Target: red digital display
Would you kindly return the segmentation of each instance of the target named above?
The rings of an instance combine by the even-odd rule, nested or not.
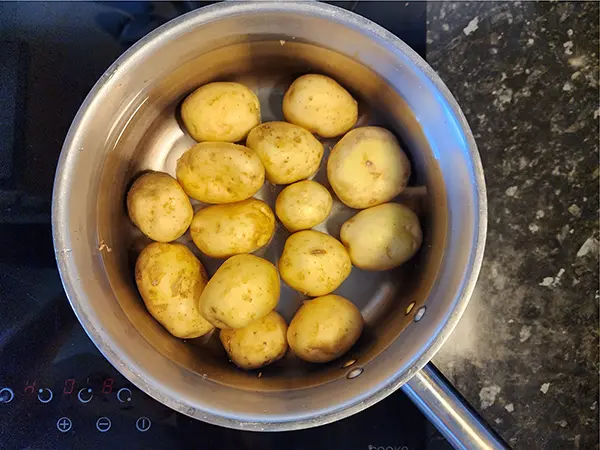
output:
[[[75,384],[75,380],[73,379],[67,379],[64,384],[63,393],[63,394],[68,395],[69,395],[73,393]]]
[[[111,378],[107,378],[106,380],[105,378],[102,388],[102,393],[104,394],[108,394],[112,393],[113,386],[114,380]]]
[[[64,382],[62,391],[64,395],[70,395],[74,393],[76,389],[76,379],[72,378],[67,378]],[[103,380],[101,392],[104,394],[110,394],[113,392],[114,382],[114,378],[106,378]],[[33,394],[38,392],[37,384],[37,380],[32,380],[34,381],[27,380],[24,385],[24,393],[28,393]],[[84,385],[89,387],[89,378]]]

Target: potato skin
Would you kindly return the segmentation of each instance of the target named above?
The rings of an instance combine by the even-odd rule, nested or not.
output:
[[[276,213],[279,218],[285,227],[291,232],[312,228],[325,220],[330,214],[332,207],[332,197],[328,190],[320,184],[314,181],[304,180],[291,185],[284,188],[278,196],[276,202]]]
[[[247,327],[236,329],[222,329],[219,336],[222,343],[231,360],[239,367],[247,370],[259,368],[270,364],[282,358],[286,353],[288,346],[286,337],[287,325],[284,319],[277,312],[273,311],[266,316],[251,323]]]
[[[246,145],[257,153],[265,166],[267,180],[274,184],[288,184],[308,178],[315,174],[319,168],[324,151],[323,145],[307,130],[298,126],[284,122],[267,122],[251,130],[246,141]]]
[[[422,243],[422,232],[418,218],[414,212],[404,205],[393,203],[387,203],[361,211],[343,224],[340,234],[341,240],[348,250],[353,265],[365,270],[378,271],[388,270],[401,265],[415,255]]]
[[[209,281],[200,298],[200,306],[202,314],[215,326],[222,329],[231,328],[242,328],[270,313],[278,303],[280,291],[280,282],[276,268],[268,261],[253,255],[242,254],[233,256],[225,261]]]
[[[176,174],[178,180],[186,193],[191,197],[204,203],[215,204],[231,203],[241,201],[251,197],[261,188],[264,182],[265,174],[264,167],[257,154],[249,148],[239,145],[221,142],[204,142],[196,145],[182,155],[177,164]]]
[[[140,176],[133,184],[127,195],[127,208],[130,219],[144,234],[154,241],[163,242],[169,242],[177,239],[185,233],[191,222],[193,214],[193,209],[189,199],[180,185],[174,178],[165,173],[151,172]]]
[[[380,127],[360,127],[349,132],[338,142],[332,150],[327,165],[327,171],[328,179],[334,191],[343,203],[352,208],[361,209],[378,205],[389,201],[402,192],[407,185],[411,172],[410,162],[392,133]]]
[[[186,339],[199,337],[208,333],[215,328],[201,315],[198,303],[202,292],[207,284],[208,278],[204,267],[188,248],[181,244],[175,243],[160,243],[154,242],[144,248],[137,259],[135,269],[135,276],[137,287],[148,310],[155,319],[175,337]]]
[[[282,278],[291,287],[309,296],[322,296],[335,290],[347,278],[351,271],[351,263],[349,255],[343,245],[334,238],[326,234],[312,230],[305,230],[292,234],[286,241],[279,263],[279,270]]]
[[[331,78],[323,75],[309,74],[297,78],[285,93],[283,101],[283,112],[287,121],[300,126],[325,138],[335,137],[344,134],[354,126],[358,117],[358,104],[348,91]]]
[[[195,244],[204,254],[216,258],[226,258],[235,254],[252,253],[265,245],[270,241],[275,229],[275,217],[270,207],[265,202],[251,198],[241,202],[209,206],[200,210],[194,215],[190,229],[191,236]]]
[[[261,122],[260,105],[258,98],[252,91],[242,84],[231,82],[213,82],[200,87],[191,93],[183,102],[181,108],[181,116],[186,129],[197,142],[210,141],[237,142],[243,140],[247,135],[249,131]]]
[[[360,312],[354,304],[343,297],[335,295],[328,295],[305,301],[292,320],[288,329],[287,338],[290,347],[297,356],[309,362],[322,363],[331,361],[343,355],[354,345],[361,335],[364,321]]]

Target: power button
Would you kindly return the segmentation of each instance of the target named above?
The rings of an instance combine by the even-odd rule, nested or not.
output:
[[[136,426],[137,430],[141,432],[145,432],[149,430],[151,426],[151,420],[146,417],[142,417],[144,416],[138,418],[136,422]]]

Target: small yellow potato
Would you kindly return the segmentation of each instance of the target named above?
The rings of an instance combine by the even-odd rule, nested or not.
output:
[[[259,368],[270,364],[282,358],[286,353],[288,346],[286,338],[287,324],[277,312],[273,311],[266,316],[251,323],[247,327],[236,329],[221,329],[220,334],[220,339],[231,360],[239,367],[247,370]]]
[[[144,234],[154,241],[163,242],[169,242],[177,239],[184,234],[190,225],[193,215],[193,209],[189,199],[184,191],[177,181],[166,173],[152,172],[140,176],[133,184],[127,195],[127,208],[130,219]]]
[[[263,186],[265,175],[264,166],[256,153],[249,148],[239,145],[221,142],[204,142],[196,145],[182,155],[178,161],[176,171],[177,178],[186,193],[191,197],[202,202],[212,204],[232,203],[244,200],[253,196]]]
[[[352,208],[362,209],[390,201],[404,190],[408,182],[411,172],[410,162],[393,134],[387,130],[379,127],[360,127],[349,132],[335,145],[328,160],[327,167],[328,179],[335,193],[343,203]]]
[[[204,254],[216,258],[226,258],[236,254],[251,253],[266,245],[273,235],[275,228],[275,217],[270,207],[262,201],[252,198],[240,202],[209,206],[198,211],[194,216],[191,224],[190,231],[193,242]]]
[[[215,328],[201,315],[199,307],[199,299],[207,283],[208,279],[205,269],[201,263],[186,246],[176,243],[160,243],[154,242],[144,248],[137,259],[135,269],[135,279],[139,291],[147,309],[154,318],[175,337],[187,339],[203,336]]]
[[[341,241],[348,250],[353,265],[365,270],[378,271],[388,270],[401,265],[415,255],[422,243],[422,232],[418,218],[414,212],[404,205],[393,203],[387,203],[361,211],[343,224],[340,233]]]
[[[341,356],[349,350],[360,337],[363,327],[363,319],[361,313],[353,303],[343,297],[336,295],[327,295],[310,300],[305,301],[292,320],[287,332],[287,339],[290,347],[297,356],[309,362],[322,363],[331,361]]]
[[[244,139],[250,130],[261,123],[260,106],[258,98],[252,91],[242,84],[231,82],[213,82],[200,87],[191,93],[183,102],[181,108],[181,115],[184,125],[194,140],[199,142],[206,141],[239,142]]]
[[[284,188],[278,196],[276,202],[276,213],[279,218],[285,227],[291,232],[312,228],[325,220],[330,214],[332,207],[332,198],[328,190],[320,184],[314,181],[304,180],[291,185]]]
[[[305,230],[293,234],[286,240],[279,264],[279,270],[282,278],[289,286],[309,296],[320,296],[330,293],[340,286],[350,273],[352,268],[350,258],[344,246],[334,238],[326,234],[312,230]]]
[[[246,145],[255,151],[261,159],[265,167],[267,179],[274,184],[290,184],[313,176],[319,168],[324,151],[323,145],[308,131],[298,126],[284,122],[269,122],[258,126],[250,132],[246,141]]]
[[[344,134],[354,126],[358,117],[358,104],[348,91],[331,78],[323,75],[310,74],[301,76],[294,81],[286,92],[283,101],[283,112],[287,121],[300,126],[325,138],[335,137]]]
[[[268,261],[253,255],[243,254],[233,256],[225,261],[209,281],[200,299],[200,305],[202,313],[214,326],[221,329],[232,328],[236,329],[248,326],[251,322],[260,319],[270,313],[278,303],[280,291],[280,282],[276,268]]]

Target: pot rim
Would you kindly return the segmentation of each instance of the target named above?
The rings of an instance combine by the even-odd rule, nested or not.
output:
[[[113,366],[119,368],[125,367],[125,362],[112,346],[103,339],[103,331],[95,326],[77,301],[77,297],[86,295],[75,287],[68,269],[68,250],[62,250],[68,247],[67,212],[65,205],[70,186],[69,181],[63,174],[69,165],[69,156],[77,151],[75,143],[81,121],[96,98],[114,75],[126,70],[144,50],[152,46],[156,41],[169,40],[184,32],[189,26],[197,26],[233,15],[255,14],[262,12],[288,12],[322,17],[349,27],[363,30],[387,45],[392,50],[404,54],[436,87],[454,115],[467,143],[469,157],[473,168],[477,202],[472,246],[462,283],[452,312],[427,345],[420,349],[410,368],[390,378],[384,387],[369,397],[313,419],[302,419],[293,421],[249,423],[201,411],[190,412],[184,405],[144,379],[141,374],[127,369],[127,378],[144,392],[178,412],[213,424],[241,430],[285,431],[302,429],[322,425],[342,419],[369,407],[394,392],[430,361],[452,332],[466,308],[476,283],[483,257],[487,228],[487,206],[485,182],[480,158],[475,141],[467,121],[458,104],[439,76],[419,55],[400,39],[380,26],[361,16],[341,8],[316,2],[286,2],[282,3],[260,2],[224,2],[195,10],[178,17],[151,32],[123,53],[106,71],[90,91],[76,115],[65,139],[56,172],[53,194],[52,217],[53,238],[58,268],[69,301],[79,321],[92,341]]]

